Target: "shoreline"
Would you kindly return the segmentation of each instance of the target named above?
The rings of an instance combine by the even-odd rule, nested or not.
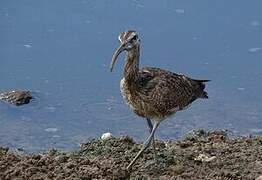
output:
[[[215,131],[211,132],[199,131],[199,132],[180,141],[164,141],[156,140],[157,161],[154,160],[153,148],[149,147],[129,172],[124,169],[141,148],[141,143],[136,143],[129,137],[114,137],[102,140],[100,139],[95,139],[81,145],[80,150],[69,152],[64,152],[52,150],[44,154],[26,154],[22,155],[14,152],[8,151],[8,148],[0,148],[0,179],[64,179],[134,179],[138,178],[145,179],[149,178],[164,179],[173,179],[171,178],[183,179],[255,179],[262,176],[262,136],[234,138],[229,138],[225,132],[221,131]]]

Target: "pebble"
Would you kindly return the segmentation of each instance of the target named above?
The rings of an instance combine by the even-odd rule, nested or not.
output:
[[[13,91],[2,93],[0,95],[0,100],[2,100],[14,105],[18,106],[30,103],[31,99],[33,99],[32,95],[30,91],[26,91],[16,90],[18,91]]]
[[[101,137],[102,140],[106,140],[112,138],[114,136],[109,132],[105,133],[103,133]]]
[[[54,158],[57,162],[62,163],[67,162],[67,161],[69,157],[68,157],[64,155],[60,155]]]
[[[217,158],[214,156],[208,157],[207,155],[203,154],[199,154],[199,156],[194,159],[195,161],[208,162],[212,161]]]
[[[262,180],[262,175],[261,175],[254,180]]]

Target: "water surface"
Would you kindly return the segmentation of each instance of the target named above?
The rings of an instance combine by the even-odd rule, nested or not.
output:
[[[211,129],[228,129],[236,135],[262,135],[262,98],[261,93],[262,81],[262,2],[258,0],[250,1],[228,1],[224,0],[213,2],[205,0],[201,1],[190,0],[186,1],[151,1],[147,0],[119,1],[55,0],[37,1],[33,0],[17,1],[1,0],[0,5],[0,76],[1,92],[16,89],[32,90],[36,98],[31,104],[20,107],[14,107],[0,102],[0,145],[15,148],[23,148],[29,152],[43,151],[47,149],[54,148],[69,150],[77,148],[80,143],[99,136],[103,133],[108,131],[116,136],[125,135],[131,136],[138,140],[143,140],[148,134],[146,122],[129,111],[123,102],[119,90],[119,82],[122,76],[123,66],[123,60],[119,60],[113,73],[109,73],[108,66],[113,52],[118,45],[117,37],[120,32],[129,29],[134,29],[139,32],[141,40],[141,66],[154,66],[185,74],[195,78],[212,80],[207,87],[210,99],[196,101],[188,110],[178,113],[176,117],[162,123],[157,132],[157,138],[166,139],[179,139],[192,130],[200,128]]]

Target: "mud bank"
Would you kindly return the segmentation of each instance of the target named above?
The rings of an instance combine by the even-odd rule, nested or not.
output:
[[[262,175],[262,137],[255,137],[231,139],[222,131],[216,132],[197,131],[199,132],[181,141],[173,141],[167,142],[161,141],[157,141],[156,145],[157,151],[157,160],[154,160],[154,154],[152,148],[148,149],[133,167],[131,171],[127,172],[125,168],[139,150],[142,144],[135,143],[130,137],[113,138],[105,140],[96,139],[82,145],[79,151],[65,153],[53,150],[45,154],[21,155],[11,152],[6,148],[0,148],[0,180],[11,179],[76,179],[171,179],[246,179],[255,179]]]

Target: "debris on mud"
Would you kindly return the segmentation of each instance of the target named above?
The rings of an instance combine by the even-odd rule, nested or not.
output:
[[[1,100],[14,105],[19,106],[30,103],[30,101],[33,97],[30,91],[23,91],[17,90],[19,91],[13,91],[2,93],[0,95],[0,100]]]
[[[129,172],[125,170],[125,168],[142,146],[138,144],[128,137],[101,139],[95,139],[81,145],[80,151],[65,153],[53,150],[45,154],[21,155],[11,152],[6,148],[0,148],[0,179],[13,179],[17,178],[24,179],[118,179],[198,179],[254,179],[259,178],[262,174],[262,137],[249,137],[234,139],[230,139],[223,131],[209,132],[201,131],[203,132],[188,137],[181,141],[171,141],[167,142],[161,141],[156,141],[157,156],[157,160],[154,160],[154,154],[152,148],[147,149]]]

